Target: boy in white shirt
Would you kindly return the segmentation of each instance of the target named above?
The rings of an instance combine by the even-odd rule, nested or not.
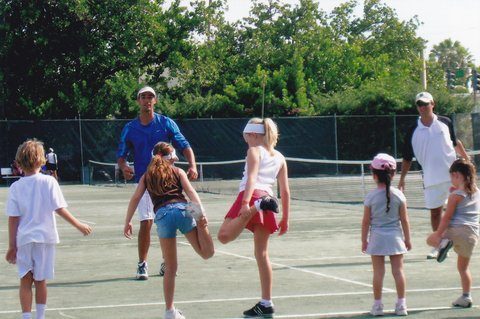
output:
[[[16,155],[16,160],[25,173],[24,177],[12,184],[9,190],[6,208],[6,213],[9,218],[9,245],[6,255],[6,259],[9,263],[17,264],[20,281],[19,293],[22,312],[22,319],[28,319],[32,318],[31,312],[33,295],[31,286],[35,283],[36,319],[45,319],[45,313],[47,294],[46,279],[53,279],[54,271],[55,246],[59,241],[55,217],[55,212],[85,235],[90,234],[92,230],[89,226],[78,221],[67,209],[67,205],[56,179],[50,176],[40,174],[40,169],[45,163],[45,157],[43,143],[34,139],[26,141],[19,146]]]

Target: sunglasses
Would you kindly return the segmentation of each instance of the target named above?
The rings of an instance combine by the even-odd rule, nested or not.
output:
[[[420,100],[416,102],[416,106],[419,107],[424,107],[430,105],[430,102],[427,102],[421,101]]]

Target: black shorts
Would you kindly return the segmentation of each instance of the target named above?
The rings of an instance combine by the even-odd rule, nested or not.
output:
[[[55,171],[59,168],[57,168],[57,164],[51,163],[46,163],[46,169],[51,171]]]

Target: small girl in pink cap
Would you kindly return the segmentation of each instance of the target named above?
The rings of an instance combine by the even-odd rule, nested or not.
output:
[[[364,203],[364,214],[362,224],[362,252],[371,255],[373,270],[373,283],[374,303],[370,313],[375,316],[383,316],[382,290],[385,271],[385,256],[389,256],[398,296],[394,314],[403,316],[408,315],[405,296],[406,282],[403,269],[403,254],[411,249],[410,230],[405,197],[399,189],[390,185],[396,169],[396,161],[392,156],[380,152],[372,161],[371,168],[373,177],[378,187],[367,194]]]

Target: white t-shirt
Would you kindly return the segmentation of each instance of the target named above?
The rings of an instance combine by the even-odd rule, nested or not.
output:
[[[273,157],[263,146],[259,146],[260,154],[260,160],[258,173],[254,189],[263,190],[267,192],[268,194],[273,195],[272,187],[276,180],[276,178],[285,160],[283,155],[275,149],[273,152]],[[240,181],[239,192],[244,191],[247,181],[248,164],[246,162],[241,183]]]
[[[56,226],[55,210],[67,207],[66,203],[57,181],[53,177],[38,173],[30,176],[26,176],[21,178],[10,186],[9,191],[6,208],[6,216],[19,216],[20,218],[17,235],[17,247],[33,242],[38,243],[43,243],[54,244],[59,242],[59,238]]]
[[[411,148],[418,162],[422,166],[423,174],[424,186],[428,187],[450,181],[449,168],[456,158],[456,150],[455,152],[456,138],[453,129],[453,125],[450,120],[444,117],[439,117],[434,114],[434,120],[430,126],[424,126],[419,117],[416,127],[411,133]],[[411,159],[412,151],[406,151],[403,158]]]
[[[57,164],[57,155],[55,153],[51,152],[46,155],[47,163],[53,164]]]

